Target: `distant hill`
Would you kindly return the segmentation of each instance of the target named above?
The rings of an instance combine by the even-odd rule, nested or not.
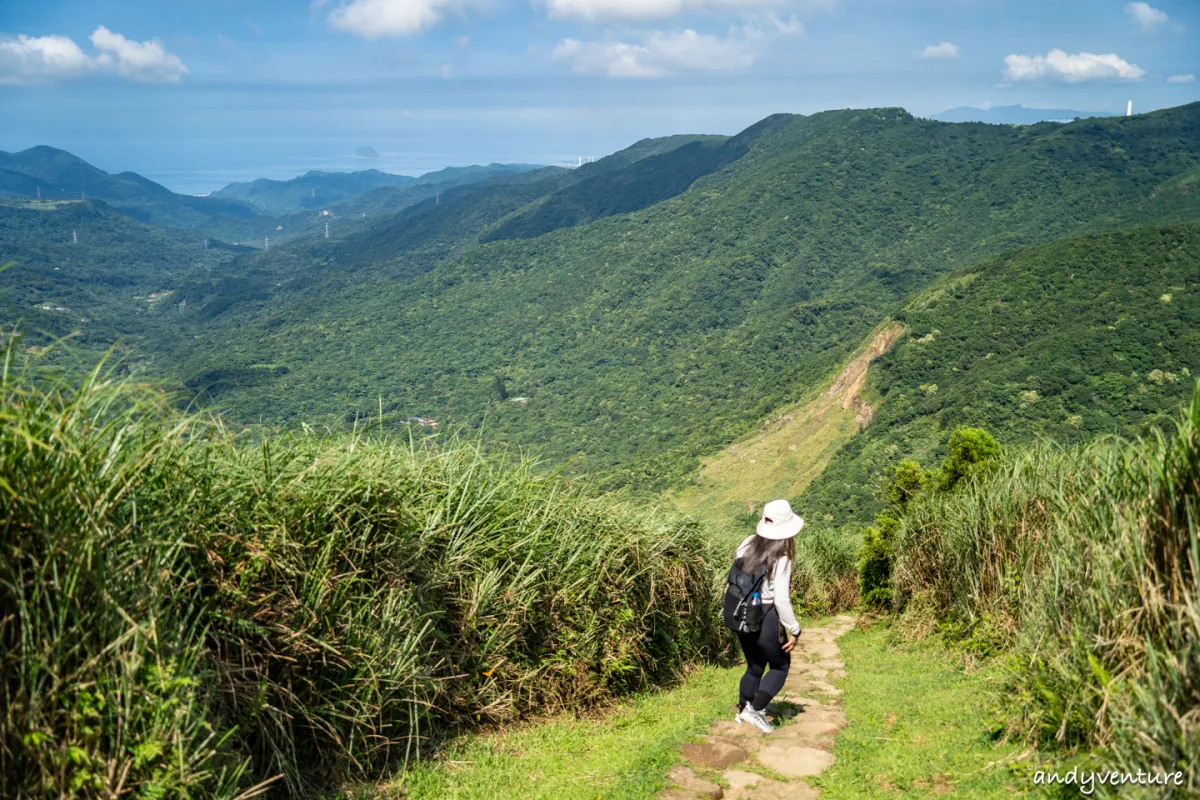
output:
[[[1111,112],[1093,112],[1068,109],[1042,109],[1030,108],[1018,105],[992,107],[988,109],[970,107],[957,107],[932,115],[931,119],[946,122],[981,122],[995,124],[1016,124],[1025,125],[1048,121],[1061,122],[1068,122],[1078,118],[1118,116]]]
[[[384,187],[402,189],[416,186],[435,187],[442,190],[499,175],[539,169],[538,165],[494,163],[486,166],[450,167],[416,177],[392,174],[373,169],[353,172],[333,172],[311,171],[302,176],[285,181],[266,179],[231,184],[213,193],[210,197],[240,200],[266,215],[286,215],[305,210],[321,209],[350,200],[372,190]]]
[[[100,170],[71,153],[48,146],[38,146],[16,153],[0,152],[0,196],[41,197],[48,200],[101,200],[141,221],[178,227],[197,227],[216,215],[223,215],[237,219],[248,219],[256,215],[251,207],[235,200],[177,194],[147,178],[132,172],[112,174]]]
[[[701,177],[713,173],[744,155],[756,139],[771,127],[769,123],[754,126],[736,137],[671,137],[666,140],[646,140],[605,159],[578,168],[577,182],[560,190],[537,206],[509,220],[485,237],[484,241],[537,237],[556,229],[574,226],[605,217],[639,210],[682,193]]]

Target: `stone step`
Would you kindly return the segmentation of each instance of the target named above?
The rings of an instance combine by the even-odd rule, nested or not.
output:
[[[673,788],[681,789],[710,800],[720,800],[725,795],[722,787],[715,783],[702,779],[686,766],[677,765],[667,772],[667,777]]]
[[[758,749],[757,758],[759,762],[780,774],[790,778],[806,777],[819,774],[834,764],[836,759],[833,754],[822,749],[784,742],[777,744],[767,744]]]
[[[818,790],[800,781],[783,782],[765,779],[752,788],[733,790],[726,793],[725,800],[813,800],[819,797]]]
[[[750,752],[744,747],[724,741],[711,741],[707,742],[683,745],[683,758],[694,765],[710,769],[721,770],[747,759]]]

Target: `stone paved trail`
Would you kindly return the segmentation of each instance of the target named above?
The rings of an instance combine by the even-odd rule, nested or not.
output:
[[[792,654],[792,664],[785,687],[768,708],[768,716],[778,728],[770,735],[762,733],[749,724],[734,723],[732,702],[729,719],[716,722],[701,743],[683,746],[684,764],[674,767],[667,775],[673,785],[658,795],[661,800],[699,800],[703,798],[734,800],[807,800],[820,794],[803,779],[821,773],[834,763],[833,736],[848,724],[841,707],[840,691],[828,681],[845,675],[837,640],[854,626],[854,618],[841,614],[822,627],[802,631],[799,642]],[[723,788],[711,779],[719,775],[729,788]],[[736,686],[730,686],[731,697],[736,693]]]

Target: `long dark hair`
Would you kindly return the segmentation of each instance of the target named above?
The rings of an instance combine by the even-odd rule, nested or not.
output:
[[[779,559],[785,556],[791,561],[795,561],[795,550],[794,537],[778,540],[769,539],[756,535],[749,545],[746,553],[742,558],[742,570],[752,575],[756,574],[764,564],[767,568],[767,574],[771,575]]]

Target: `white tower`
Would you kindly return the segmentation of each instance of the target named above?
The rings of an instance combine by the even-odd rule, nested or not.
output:
[[[1132,116],[1132,100],[1129,100],[1127,106],[1127,112],[1126,116]]]
[[[325,238],[328,239],[330,235],[329,230],[329,225],[330,224],[326,223],[325,228]]]
[[[77,244],[78,242],[77,236],[77,232],[73,229],[73,243]]]

